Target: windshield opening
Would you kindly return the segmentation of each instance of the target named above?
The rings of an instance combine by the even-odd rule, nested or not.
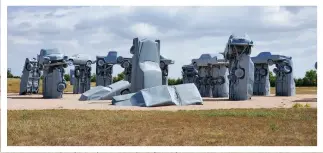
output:
[[[54,54],[60,54],[60,52],[58,50],[54,49],[49,49],[51,50],[47,50],[45,51],[45,55]]]

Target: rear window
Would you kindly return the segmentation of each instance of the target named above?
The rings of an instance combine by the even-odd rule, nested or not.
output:
[[[142,42],[141,42],[139,46],[140,55],[139,60],[141,62],[150,61],[159,63],[159,59],[157,43],[156,42],[148,41],[150,40]]]

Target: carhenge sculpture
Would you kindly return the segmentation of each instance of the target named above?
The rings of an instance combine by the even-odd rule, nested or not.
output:
[[[199,59],[192,59],[192,63],[193,67],[197,70],[198,75],[194,82],[198,89],[202,97],[228,97],[229,93],[229,89],[228,87],[229,83],[227,78],[228,74],[227,68],[228,64],[224,59],[219,59],[215,56],[210,54],[202,54]]]
[[[117,52],[115,51],[110,51],[107,56],[96,56],[96,86],[103,86],[105,87],[110,85],[113,83],[113,79],[112,75],[113,71],[113,67],[116,63],[117,65]]]
[[[112,99],[112,104],[120,106],[137,106],[150,107],[155,106],[174,105],[183,105],[200,104],[202,103],[202,99],[195,85],[191,84],[180,85],[174,86],[162,85],[162,72],[160,66],[160,41],[158,40],[153,41],[145,39],[139,41],[139,38],[133,38],[133,45],[130,50],[130,53],[133,54],[131,61],[131,84],[127,81],[123,80],[112,84],[107,87],[101,87],[103,86],[96,87],[82,94],[79,100],[83,101],[86,100],[107,100]],[[122,91],[126,91],[124,90],[128,90],[130,94],[123,94]]]
[[[132,63],[132,59],[130,58],[125,58],[121,56],[120,55],[117,59],[117,63],[123,68],[124,68],[124,80],[129,82],[130,84],[131,82],[131,77]]]
[[[41,74],[41,69],[38,65],[38,61],[34,58],[31,60],[28,58],[26,58],[22,73],[22,75],[20,79],[20,90],[19,94],[21,95],[30,94],[34,94],[38,93],[39,89],[39,82]]]
[[[275,64],[277,66],[273,70],[276,76],[276,80],[275,84],[276,88],[276,96],[291,96],[295,95],[295,84],[293,74],[293,67],[292,58],[287,56],[279,55],[273,55],[269,52],[261,52],[257,56],[252,58],[253,62],[254,62],[256,67],[255,71],[255,75],[254,94],[257,95],[268,95],[270,94],[270,90],[269,73],[268,66],[271,66]]]
[[[63,92],[66,87],[66,83],[64,79],[64,69],[68,66],[67,64],[68,56],[66,56],[56,49],[41,49],[39,56],[38,54],[39,67],[43,67],[43,88],[42,90],[43,94],[43,98],[62,98]]]
[[[71,66],[74,65],[74,69],[70,71],[73,74],[70,74],[70,78],[73,86],[73,94],[78,94],[83,93],[91,88],[91,66],[93,62],[89,56],[84,54],[75,54],[70,57],[67,64]]]
[[[195,83],[196,86],[198,86],[195,81],[198,77],[198,70],[194,68],[194,67],[191,63],[190,65],[186,65],[182,66],[182,70],[183,84],[191,83]]]
[[[270,89],[269,70],[269,64],[273,64],[272,63],[268,63],[268,58],[269,58],[266,53],[259,53],[256,57],[252,57],[252,61],[253,61],[255,67],[254,76],[255,81],[254,79],[253,91],[253,95],[261,95],[266,96],[270,95]]]
[[[170,64],[174,64],[174,61],[170,59],[168,59],[160,55],[160,66],[162,73],[162,85],[168,85],[168,78],[169,66]]]
[[[229,81],[229,99],[232,100],[246,100],[251,99],[252,93],[253,95],[254,72],[254,65],[250,57],[252,46],[253,48],[253,41],[249,39],[247,35],[243,37],[238,37],[234,35],[231,35],[227,43],[224,53],[224,58],[229,61],[229,73],[228,77]]]

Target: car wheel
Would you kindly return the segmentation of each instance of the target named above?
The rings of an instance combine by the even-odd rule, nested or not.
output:
[[[240,68],[236,70],[235,71],[235,76],[240,79],[242,79],[244,76],[244,70]]]
[[[66,84],[63,82],[62,82],[58,84],[57,87],[57,91],[59,92],[63,92],[66,87]]]
[[[161,61],[160,63],[160,67],[162,70],[165,69],[166,65],[165,62]]]
[[[284,69],[285,74],[290,74],[292,71],[292,67],[290,65],[286,65],[285,64]]]
[[[263,68],[262,67],[259,71],[260,75],[262,76],[266,76],[268,72],[267,69]]]
[[[105,61],[101,59],[99,61],[98,59],[98,63],[97,61],[98,66],[103,66],[105,63]]]
[[[32,68],[32,64],[29,63],[25,65],[27,66],[25,67],[27,71],[31,71]]]

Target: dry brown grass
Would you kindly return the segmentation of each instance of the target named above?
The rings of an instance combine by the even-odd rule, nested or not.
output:
[[[20,83],[20,79],[10,78],[8,78],[8,83],[7,85],[8,93],[19,93]],[[317,87],[297,87],[296,90],[296,94],[317,94]],[[65,92],[72,92],[73,88],[68,81],[67,85],[67,89],[66,87]],[[275,89],[273,86],[271,89],[271,93],[273,94],[275,93]],[[40,91],[39,89],[40,93],[42,89],[42,81],[40,81]],[[92,81],[91,86],[95,86],[95,82],[93,82]]]
[[[241,145],[282,146],[317,145],[317,110],[308,108],[294,109],[285,109],[223,110],[195,111],[180,111],[176,112],[154,111],[118,111],[96,110],[40,110],[8,111],[8,145],[57,146],[70,146],[79,145],[102,146],[126,145],[171,146],[187,146],[191,145],[196,146],[210,146],[221,145],[232,146]]]

